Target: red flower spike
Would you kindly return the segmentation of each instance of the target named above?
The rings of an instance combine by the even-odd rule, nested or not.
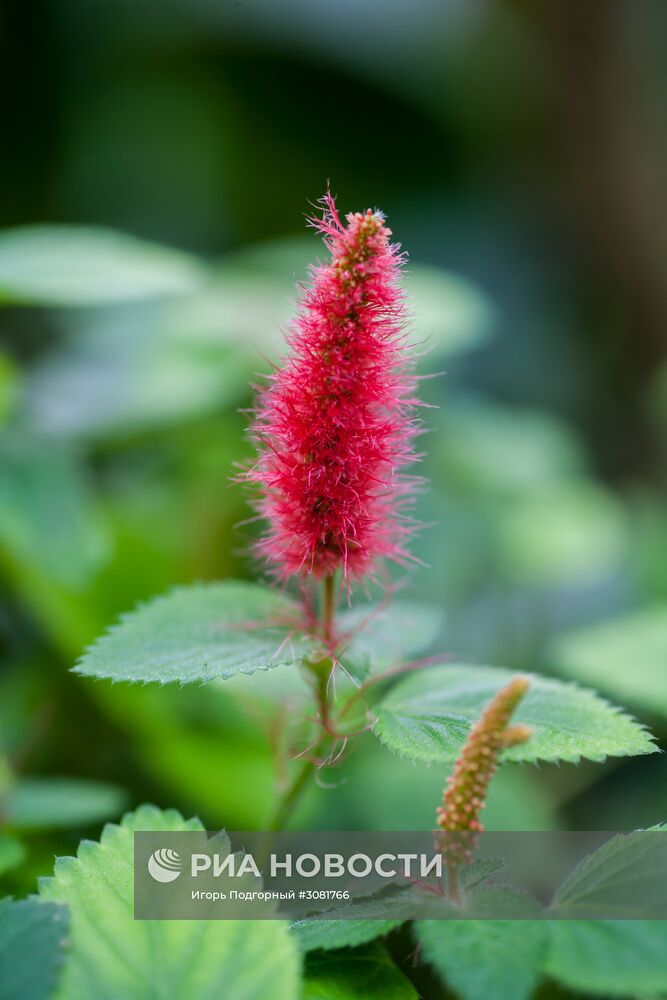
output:
[[[485,710],[481,718],[471,730],[446,786],[443,798],[443,805],[437,811],[437,823],[443,830],[453,833],[479,832],[483,830],[479,817],[485,801],[491,779],[496,769],[499,755],[503,748],[525,742],[529,739],[532,731],[529,727],[519,724],[508,726],[511,716],[529,688],[529,679],[519,674],[497,693]]]
[[[253,429],[260,457],[246,477],[261,488],[258,510],[269,521],[269,530],[256,547],[278,578],[312,575],[320,579],[340,569],[347,580],[369,575],[384,557],[401,563],[409,557],[404,544],[416,527],[406,513],[419,480],[401,471],[416,458],[412,444],[418,429],[413,418],[415,379],[404,342],[405,314],[404,297],[398,283],[403,256],[389,240],[391,234],[380,211],[349,214],[342,223],[331,194],[324,196],[322,218],[308,220],[323,237],[331,261],[311,268],[311,281],[303,288],[299,311],[287,338],[292,352],[260,393]]]

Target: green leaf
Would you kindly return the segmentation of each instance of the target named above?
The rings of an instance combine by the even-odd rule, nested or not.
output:
[[[430,923],[434,919],[446,919],[458,923],[457,915],[465,912],[467,921],[497,921],[502,923],[537,919],[542,917],[542,909],[533,897],[506,884],[488,883],[484,880],[471,888],[465,887],[468,879],[475,884],[475,876],[463,868],[461,874],[464,903],[456,905],[446,897],[433,894],[420,900],[422,920]]]
[[[618,571],[626,554],[627,532],[623,509],[612,494],[595,485],[583,481],[569,483],[516,497],[508,507],[500,512],[498,526],[500,551],[506,574],[512,581],[526,585],[558,585],[568,581],[591,582]]]
[[[227,338],[201,343],[190,326],[167,331],[152,318],[155,308],[115,306],[109,315],[96,311],[75,329],[56,352],[38,362],[26,379],[25,396],[26,424],[38,432],[75,439],[104,440],[149,431],[238,405],[243,399],[258,360],[246,349],[230,345]],[[67,323],[68,333],[73,324]]]
[[[277,359],[285,350],[284,332],[294,315],[294,278],[277,278],[273,275],[253,273],[232,264],[224,267],[205,288],[192,295],[165,304],[169,308],[162,308],[158,319],[160,335],[171,339],[188,337],[201,349],[226,343],[252,360],[252,370],[256,371],[259,358]]]
[[[501,858],[488,857],[490,858],[478,858],[469,863],[462,868],[460,874],[460,881],[464,890],[469,891],[477,889],[492,879],[506,868],[506,861]]]
[[[10,835],[0,831],[0,875],[21,865],[25,858],[25,849],[22,843],[14,837]]]
[[[139,607],[124,617],[86,651],[75,670],[88,676],[130,681],[182,682],[207,681],[217,677],[228,678],[239,672],[248,674],[280,665],[298,662],[309,650],[297,634],[290,640],[285,621],[296,616],[296,605],[280,594],[262,586],[236,581],[182,587]]]
[[[299,631],[300,608],[291,600],[270,588],[245,582],[225,581],[182,587],[139,607],[124,617],[86,651],[75,669],[81,674],[118,680],[171,682],[204,681],[299,663],[306,656],[317,652],[317,644]],[[398,661],[430,644],[437,631],[440,615],[435,610],[399,603],[379,612],[373,607],[341,613],[338,626],[343,633],[354,631],[368,620],[367,630],[349,638],[340,656],[359,674]]]
[[[341,951],[334,954],[320,954],[309,957],[306,965],[302,1000],[418,1000],[418,995],[413,985],[394,964],[385,950],[378,945],[362,949]]]
[[[577,680],[596,686],[622,700],[641,707],[650,712],[659,711],[667,716],[667,685],[664,680],[667,663],[667,607],[657,607],[652,609],[632,613],[604,622],[576,629],[557,637],[550,652],[550,662],[560,673]]]
[[[407,294],[408,307],[415,319],[411,329],[411,341],[423,345],[437,357],[449,357],[478,346],[488,338],[496,322],[495,312],[490,302],[480,290],[464,279],[438,268],[412,264],[402,280]]]
[[[5,425],[14,410],[20,395],[20,383],[21,373],[17,364],[9,354],[0,349],[0,428]]]
[[[338,919],[330,920],[317,918],[300,920],[293,923],[291,929],[303,951],[310,951],[319,949],[328,950],[361,945],[387,934],[401,924],[402,920],[372,919]]]
[[[41,897],[69,905],[71,924],[71,948],[63,974],[62,1000],[152,1000],[156,997],[186,997],[190,1000],[218,1000],[222,996],[243,1000],[298,1000],[299,954],[285,923],[276,920],[256,921],[133,921],[133,833],[139,831],[203,830],[199,820],[185,820],[174,810],[162,811],[150,806],[144,806],[124,818],[120,826],[106,826],[99,843],[82,842],[76,858],[59,858],[53,876],[40,882]]]
[[[473,398],[451,403],[446,406],[445,420],[439,440],[442,444],[441,452],[447,483],[476,497],[494,495],[493,499],[517,497],[562,485],[563,481],[581,473],[584,463],[575,438],[562,423],[544,412],[498,406]]]
[[[597,916],[632,915],[638,918],[664,914],[667,873],[667,826],[659,826],[646,830],[612,837],[599,849],[581,861],[555,895],[551,908],[563,919],[578,919]]]
[[[34,898],[18,901],[7,899],[0,900],[0,995],[3,1000],[46,1000],[52,996],[64,955],[63,951],[68,921],[65,907],[42,902]]]
[[[81,779],[63,778],[26,778],[17,782],[2,805],[5,821],[12,826],[29,829],[53,829],[87,825],[118,816],[127,805],[127,796],[121,788],[101,782]]]
[[[2,471],[0,482],[0,543],[7,548],[19,565],[26,563],[55,581],[74,588],[79,588],[110,554],[108,533],[97,512],[82,468],[75,455],[51,442],[13,434],[4,434],[0,443],[0,464]]]
[[[663,996],[667,979],[667,921],[618,920],[600,921],[572,920],[557,920],[549,923],[549,944],[544,970],[550,976],[572,989],[606,997],[617,996],[637,996],[643,993],[657,993]]]
[[[456,664],[427,669],[411,675],[399,682],[376,708],[375,734],[394,752],[423,761],[448,762],[457,757],[469,731],[493,696],[514,676],[514,672],[500,668]],[[629,717],[588,690],[531,674],[531,687],[513,717],[514,721],[528,724],[534,731],[529,741],[506,750],[503,759],[518,761],[577,761],[582,757],[600,761],[609,756],[620,756],[655,752],[656,748],[645,729]]]
[[[195,719],[189,729],[177,726],[162,732],[141,743],[142,769],[175,795],[183,796],[219,825],[225,822],[236,829],[262,829],[267,822],[272,808],[277,808],[276,799],[275,763],[270,750],[223,728],[218,732],[198,731]],[[249,734],[257,731],[255,724],[247,726]],[[169,732],[169,739],[164,738],[165,731]],[[157,692],[163,695],[164,687]],[[247,794],[250,787],[253,795]]]
[[[538,920],[468,920],[418,921],[415,925],[415,933],[424,957],[462,1000],[528,1000],[539,978],[546,945],[545,926]],[[479,896],[483,897],[485,890],[479,890]]]
[[[336,618],[337,631],[340,637],[338,652],[342,666],[337,677],[337,691],[351,693],[353,684],[392,666],[408,662],[416,655],[430,648],[440,629],[443,613],[435,607],[402,601],[393,601],[388,606],[364,604],[348,609],[339,609]],[[312,714],[313,690],[304,674],[288,668],[274,671],[269,675],[256,675],[252,678],[240,677],[232,679],[229,686],[237,689],[239,694],[252,692],[252,697],[272,703],[279,702],[297,706],[308,714]],[[304,638],[298,647],[305,652],[316,653],[317,645]]]
[[[183,293],[203,281],[203,268],[195,259],[179,251],[146,242],[125,234],[93,227],[44,225],[6,230],[0,234],[0,301],[38,305],[89,305]]]
[[[339,793],[350,814],[354,816],[362,828],[389,830],[428,830],[434,822],[436,805],[440,802],[448,771],[447,767],[425,767],[413,759],[396,757],[391,762],[391,782],[387,781],[387,766],[386,751],[380,743],[368,746],[364,753],[350,758],[346,768],[348,780]],[[485,826],[491,830],[553,830],[556,820],[553,800],[536,770],[512,766],[500,769],[494,777],[484,809]],[[405,806],[407,800],[411,804],[408,811]]]
[[[360,675],[404,662],[416,654],[429,649],[437,637],[442,623],[442,611],[436,607],[404,601],[396,601],[385,605],[358,605],[339,614],[337,618],[338,633],[349,638],[343,640],[340,656],[342,662]]]

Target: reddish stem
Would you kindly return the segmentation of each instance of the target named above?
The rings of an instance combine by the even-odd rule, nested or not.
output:
[[[333,624],[335,608],[334,581],[334,576],[329,574],[324,580],[323,612],[322,625],[322,629],[323,637],[327,647],[331,647],[333,634]]]

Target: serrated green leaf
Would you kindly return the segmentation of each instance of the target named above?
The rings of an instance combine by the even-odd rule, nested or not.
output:
[[[152,1000],[156,997],[186,997],[190,1000],[218,1000],[225,995],[240,1000],[297,1000],[299,993],[299,953],[283,921],[133,921],[133,835],[135,831],[203,830],[199,820],[185,820],[174,810],[162,811],[152,806],[144,806],[125,817],[120,825],[106,826],[99,843],[83,842],[76,858],[57,859],[54,876],[39,883],[42,898],[69,905],[71,924],[71,948],[65,965],[60,996],[63,1000]]]
[[[330,920],[317,918],[300,920],[293,923],[291,929],[303,951],[310,951],[319,949],[328,950],[361,945],[387,934],[401,924],[402,920],[372,919],[355,919],[351,920],[341,919]]]
[[[588,921],[583,920],[557,920],[549,923],[549,946],[543,971],[570,988],[605,997],[625,997],[648,993],[663,994],[667,983],[667,920],[653,921],[631,920]]]
[[[615,913],[626,916],[631,914],[638,918],[664,915],[667,884],[667,827],[660,826],[647,830],[613,836],[599,849],[582,860],[555,894],[552,907],[562,919],[577,919],[600,916],[613,918]]]
[[[96,510],[82,468],[73,454],[52,442],[16,434],[4,434],[0,443],[0,464],[2,471],[0,482],[0,543],[5,546],[19,565],[26,563],[53,580],[74,588],[81,586],[109,555],[109,541],[107,531]]]
[[[344,685],[349,678],[342,675],[347,674],[357,682],[388,667],[407,662],[416,655],[429,649],[437,636],[442,620],[442,612],[432,606],[399,600],[385,606],[368,604],[358,605],[350,609],[339,610],[336,616],[336,627],[339,640],[337,649],[342,668],[337,679]],[[254,697],[271,701],[287,701],[304,706],[304,711],[310,714],[313,697],[312,687],[301,672],[280,670],[267,677],[255,677],[252,682]],[[308,645],[305,639],[302,648],[316,650],[315,643]],[[242,682],[248,691],[245,677]]]
[[[460,874],[460,880],[462,888],[469,892],[476,889],[489,881],[506,868],[507,864],[505,860],[501,858],[488,857],[490,858],[479,858],[474,860],[462,868]]]
[[[394,752],[420,760],[447,762],[456,758],[470,729],[494,695],[515,675],[512,671],[500,668],[456,664],[427,669],[407,677],[396,685],[376,708],[375,734]],[[531,675],[531,687],[512,718],[534,729],[529,740],[506,751],[503,759],[518,761],[555,760],[578,761],[581,757],[600,761],[606,757],[650,753],[656,750],[649,734],[638,723],[588,690],[536,675]]]
[[[129,681],[181,682],[206,681],[298,662],[309,650],[297,634],[289,638],[288,620],[295,617],[296,606],[286,597],[262,586],[236,581],[228,581],[182,587],[139,607],[125,616],[87,650],[75,668],[77,672],[89,676]]]
[[[266,587],[236,580],[182,587],[139,607],[124,617],[86,651],[75,669],[85,675],[120,680],[170,682],[204,681],[299,663],[306,656],[317,653],[318,645],[299,631],[300,608],[289,598]],[[433,609],[399,603],[375,615],[376,609],[342,612],[338,624],[341,634],[350,636],[342,642],[341,659],[356,674],[398,661],[432,643],[440,615]]]
[[[557,637],[550,652],[550,661],[558,672],[576,680],[593,685],[614,696],[652,712],[667,713],[667,607],[657,607],[576,629]]]
[[[39,305],[88,305],[184,293],[203,281],[204,272],[199,262],[182,252],[143,241],[129,235],[96,227],[44,225],[6,230],[0,234],[0,301]]]
[[[441,610],[435,607],[406,601],[394,601],[385,606],[359,605],[338,614],[336,623],[338,631],[344,637],[341,645],[340,658],[346,667],[352,668],[356,674],[363,675],[387,666],[397,665],[417,654],[429,649],[438,635],[443,619]]]
[[[30,898],[18,901],[7,899],[0,900],[0,995],[3,1000],[46,1000],[52,996],[64,955],[63,949],[68,927],[67,911],[65,907]]]
[[[528,893],[505,884],[491,884],[478,886],[466,892],[465,909],[469,916],[478,916],[487,919],[499,919],[504,916],[511,917],[513,921],[522,918],[539,919],[542,915],[542,909],[539,903]],[[463,886],[464,882],[463,876],[461,880]]]
[[[527,1000],[538,981],[546,947],[546,930],[541,920],[503,919],[468,920],[418,921],[415,925],[415,933],[425,958],[462,1000]],[[472,905],[478,904],[484,912],[488,912],[489,893],[499,893],[496,887],[492,890],[480,889],[471,898]],[[502,887],[507,898],[499,904],[503,912],[513,905],[513,890]],[[523,897],[518,901],[522,907],[527,903]]]
[[[413,886],[399,883],[393,883],[367,895],[355,897],[350,900],[334,904],[322,917],[308,918],[296,921],[290,926],[303,951],[326,950],[344,947],[355,947],[385,935],[412,918],[415,910],[415,891]],[[391,919],[387,919],[387,912],[392,914]],[[335,918],[330,917],[334,912]]]
[[[418,1000],[418,995],[413,985],[394,964],[386,951],[378,945],[360,949],[339,951],[334,954],[321,954],[310,956],[306,964],[302,1000]]]
[[[25,857],[25,849],[22,843],[14,837],[10,835],[0,831],[0,875],[21,865]]]
[[[127,795],[119,787],[96,781],[80,779],[55,778],[25,778],[14,784],[2,806],[4,819],[10,825],[26,829],[53,829],[87,825],[118,816],[127,805]]]
[[[543,946],[543,927],[538,921],[503,920],[465,921],[444,920],[440,921],[420,921],[414,927],[425,960],[432,964],[442,978],[462,1000],[525,1000],[530,997],[539,978]]]

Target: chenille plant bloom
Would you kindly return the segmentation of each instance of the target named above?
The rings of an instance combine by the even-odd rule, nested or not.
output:
[[[415,527],[407,513],[417,480],[401,471],[416,458],[412,444],[417,430],[413,415],[415,380],[405,342],[405,303],[398,279],[403,258],[379,211],[349,214],[343,223],[331,195],[322,198],[323,216],[309,220],[322,236],[331,259],[311,269],[310,282],[302,290],[298,314],[287,336],[290,354],[259,395],[253,431],[260,455],[248,478],[260,486],[259,513],[269,521],[268,531],[257,547],[277,578],[300,577],[331,578],[339,569],[347,583],[372,573],[384,557],[401,563],[409,557],[404,543]]]

